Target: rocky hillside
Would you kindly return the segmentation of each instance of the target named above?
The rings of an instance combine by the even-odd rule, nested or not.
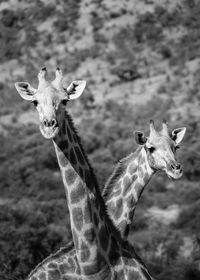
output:
[[[178,153],[180,161],[184,164],[184,175],[180,181],[171,181],[162,174],[157,174],[143,194],[136,212],[136,218],[130,238],[139,254],[147,264],[152,275],[157,279],[168,280],[194,280],[200,278],[200,256],[198,246],[200,238],[200,187],[199,183],[200,149],[200,127],[199,123],[200,113],[200,76],[200,4],[198,0],[69,0],[48,1],[44,0],[0,0],[0,7],[0,139],[0,279],[23,279],[35,265],[70,239],[69,221],[63,188],[52,144],[41,137],[38,127],[38,117],[32,105],[21,100],[14,87],[15,81],[28,81],[36,88],[38,71],[43,66],[47,66],[49,79],[53,79],[55,67],[60,66],[64,72],[66,85],[76,79],[86,79],[87,87],[82,97],[69,107],[101,186],[103,186],[117,161],[137,148],[132,135],[133,130],[148,131],[149,119],[154,119],[158,128],[163,118],[167,119],[171,128],[187,126],[187,133],[183,146]]]

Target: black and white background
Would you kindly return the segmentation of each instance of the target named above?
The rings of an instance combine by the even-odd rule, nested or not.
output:
[[[86,89],[80,99],[72,103],[69,108],[101,187],[105,184],[117,161],[135,150],[137,146],[133,137],[133,130],[143,130],[148,132],[150,119],[154,119],[158,129],[163,119],[167,119],[170,129],[183,126],[187,126],[187,133],[178,155],[179,160],[184,166],[184,176],[178,181],[172,181],[163,174],[157,174],[145,190],[136,210],[136,217],[131,229],[130,240],[146,264],[151,274],[158,280],[195,280],[200,278],[200,123],[200,1],[195,0],[51,0],[0,0],[0,7],[0,280],[23,280],[33,268],[47,256],[71,240],[68,211],[53,144],[41,136],[38,126],[38,115],[34,107],[21,99],[14,87],[15,81],[27,81],[36,87],[38,70],[43,66],[47,67],[49,79],[53,78],[55,69],[58,65],[64,72],[66,85],[77,79],[85,79],[87,83]]]

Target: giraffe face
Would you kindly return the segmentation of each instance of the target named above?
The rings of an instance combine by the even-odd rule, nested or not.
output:
[[[60,129],[60,123],[59,119],[62,115],[61,112],[65,110],[66,105],[68,101],[78,98],[82,93],[85,87],[86,83],[85,81],[73,81],[67,89],[63,88],[62,79],[63,78],[61,70],[58,67],[56,70],[56,77],[54,81],[50,82],[46,81],[45,77],[46,73],[46,68],[42,68],[38,75],[39,83],[38,89],[34,89],[30,84],[25,82],[21,82],[15,83],[15,87],[19,93],[24,99],[32,102],[38,111],[40,123],[40,130],[43,136],[48,139],[52,139],[56,137]]]
[[[136,133],[137,137],[136,138],[138,143],[144,145],[147,155],[148,162],[150,167],[154,170],[160,170],[166,173],[168,177],[175,179],[179,179],[183,173],[181,164],[177,161],[176,156],[176,151],[179,147],[179,145],[183,138],[185,134],[186,128],[179,128],[172,131],[171,136],[169,133],[167,127],[165,123],[163,123],[163,128],[160,132],[156,131],[152,122],[150,126],[150,133],[149,137],[145,137],[143,133],[141,132]]]
[[[48,83],[41,89],[37,90],[37,91],[34,97],[33,103],[37,110],[39,115],[40,125],[40,130],[43,136],[48,139],[54,138],[58,133],[59,131],[59,127],[57,117],[59,113],[60,110],[66,106],[62,106],[65,101],[65,95],[64,90],[60,90],[60,91],[56,88],[50,83]]]

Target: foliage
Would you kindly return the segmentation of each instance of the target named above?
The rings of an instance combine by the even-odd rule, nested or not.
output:
[[[20,205],[15,206],[1,205],[0,210],[1,215],[0,244],[1,251],[0,258],[0,263],[1,279],[24,279],[27,274],[29,273],[31,268],[33,269],[38,262],[40,262],[51,253],[57,249],[58,249],[61,244],[63,238],[59,230],[51,227],[43,212],[38,209],[21,208]]]
[[[54,21],[54,26],[57,32],[65,32],[69,30],[72,31],[74,30],[76,21],[78,19],[79,15],[79,5],[81,1],[79,0],[77,1],[70,0],[66,1],[62,1],[61,7],[62,7],[61,11],[57,14],[57,18],[55,22]]]
[[[64,190],[52,142],[44,140],[35,124],[21,124],[20,117],[22,112],[30,113],[32,109],[30,104],[22,101],[17,95],[13,86],[14,81],[24,79],[34,83],[37,70],[45,63],[50,69],[60,64],[70,79],[84,78],[88,80],[87,89],[81,99],[72,104],[72,115],[79,124],[79,133],[102,189],[118,160],[133,152],[137,147],[133,135],[133,130],[142,130],[148,134],[150,118],[161,122],[164,117],[169,120],[170,127],[187,126],[187,132],[183,144],[177,154],[184,166],[184,176],[178,181],[169,181],[165,174],[156,174],[145,190],[135,212],[135,221],[131,228],[131,241],[155,278],[165,280],[170,279],[191,280],[200,279],[197,262],[200,258],[192,253],[186,258],[181,252],[185,237],[199,236],[200,190],[199,186],[200,174],[200,146],[199,141],[200,135],[199,114],[195,109],[199,104],[200,97],[199,93],[200,23],[199,15],[200,5],[198,1],[184,1],[169,10],[164,3],[153,4],[147,12],[143,11],[130,12],[126,6],[130,0],[121,8],[114,10],[108,7],[106,13],[102,12],[103,1],[83,1],[62,0],[52,1],[22,1],[15,1],[1,9],[0,36],[1,40],[0,53],[1,70],[0,93],[0,161],[0,279],[11,280],[22,280],[40,261],[66,243],[71,239],[68,213]],[[147,218],[148,209],[153,206],[167,210],[174,203],[181,209],[178,219],[171,224],[165,224],[163,219],[158,220]],[[91,39],[90,44],[82,46],[84,36]],[[123,24],[129,16],[134,14],[127,25]],[[161,83],[159,78],[165,75],[165,79]],[[83,11],[80,21],[80,5]],[[89,12],[88,19],[84,13]]]

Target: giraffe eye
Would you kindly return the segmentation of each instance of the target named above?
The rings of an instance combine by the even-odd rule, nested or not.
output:
[[[152,146],[147,149],[151,152],[149,153],[153,153],[155,151],[155,147]]]
[[[62,102],[62,103],[65,107],[68,101],[67,99],[63,99]]]
[[[176,147],[175,145],[175,150],[181,149],[179,148],[181,147],[177,145]]]
[[[37,100],[33,100],[32,102],[35,107],[38,105],[38,101]]]
[[[152,144],[148,142],[146,142],[146,147],[150,153],[153,153],[156,149],[153,144]]]

